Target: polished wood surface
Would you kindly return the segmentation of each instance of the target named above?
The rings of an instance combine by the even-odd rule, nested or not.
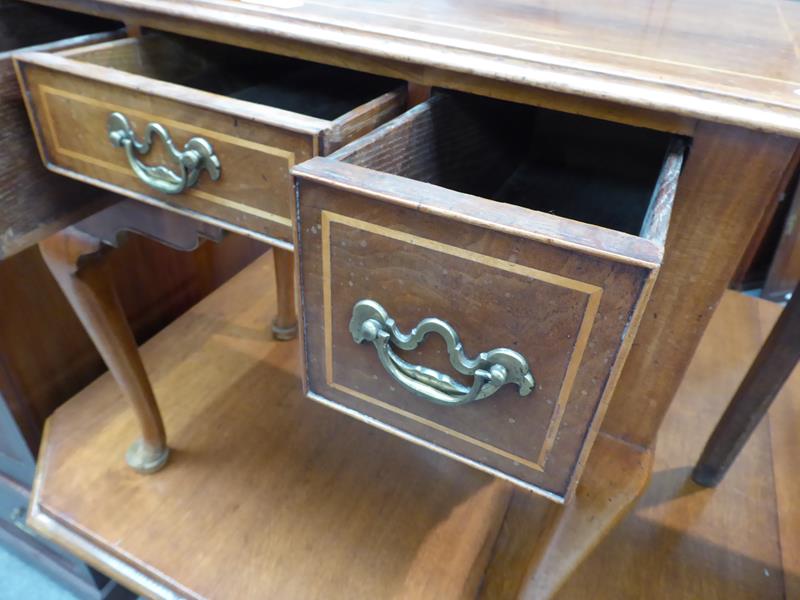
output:
[[[43,258],[124,394],[132,406],[141,430],[141,437],[134,441],[126,456],[129,466],[144,474],[160,469],[166,462],[168,451],[163,421],[145,370],[138,354],[136,342],[113,284],[105,255],[110,249],[99,240],[71,227],[40,242],[40,248]]]
[[[405,106],[405,93],[393,80],[292,61],[194,41],[153,35],[121,40],[61,54],[24,53],[16,55],[22,84],[29,93],[29,108],[46,164],[55,171],[161,206],[217,221],[223,227],[256,236],[291,250],[291,203],[293,196],[290,167],[322,152],[333,149],[396,115]],[[107,120],[112,111],[124,114],[140,139],[148,122],[162,123],[179,147],[196,135],[210,142],[221,164],[221,178],[214,182],[203,172],[195,186],[177,195],[161,194],[136,178],[123,149],[113,147],[108,139]],[[141,161],[175,169],[171,158],[159,143]]]
[[[404,77],[417,82],[438,85],[452,74],[481,78],[488,89],[492,79],[514,84],[791,135],[800,136],[800,55],[800,10],[794,0],[749,0],[732,4],[723,0],[683,1],[639,0],[622,5],[608,0],[591,4],[575,0],[555,4],[541,0],[510,0],[500,6],[474,0],[454,4],[445,0],[428,1],[423,7],[398,0],[263,0],[244,2],[237,0],[194,0],[178,3],[167,0],[37,0],[42,3],[134,21],[149,26],[297,55],[314,56],[314,60],[360,64],[364,70],[404,72]]]
[[[298,166],[298,233],[310,396],[437,448],[561,501],[571,497],[656,275],[682,154],[674,151],[663,162],[670,138],[656,134],[655,141],[635,136],[627,129],[598,132],[582,126],[580,146],[585,161],[518,161],[547,137],[547,115],[536,113],[538,129],[525,119],[525,107],[438,96],[328,158]],[[531,396],[522,396],[509,384],[489,398],[464,406],[439,406],[410,394],[384,371],[371,344],[356,345],[348,328],[354,304],[365,297],[381,304],[405,333],[426,317],[442,318],[456,329],[469,357],[498,348],[512,348],[528,360],[537,385]],[[432,340],[403,359],[445,373],[454,373],[441,340]],[[596,210],[599,196],[615,199],[611,211]],[[572,145],[564,142],[554,154],[571,156]],[[565,140],[570,123],[557,123]],[[551,191],[567,178],[577,183]],[[624,165],[623,169],[608,167],[609,161]],[[649,253],[655,264],[640,259]],[[604,173],[599,179],[585,173]]]
[[[661,429],[650,487],[628,517],[617,527],[567,582],[555,600],[694,600],[795,600],[800,592],[800,566],[798,550],[798,487],[797,467],[800,454],[800,370],[795,371],[762,424],[757,429],[729,473],[716,489],[701,488],[690,481],[690,472],[714,426],[780,314],[779,305],[727,291],[712,320]]]
[[[773,329],[710,437],[693,472],[693,480],[700,485],[715,486],[720,482],[773,402],[800,359],[800,288],[798,288],[783,310]]]
[[[45,0],[52,4],[123,18],[137,24],[289,56],[405,79],[419,86],[437,85],[694,137],[692,148],[678,191],[673,224],[665,243],[583,227],[560,217],[516,209],[497,211],[464,195],[454,204],[430,199],[424,184],[406,186],[397,210],[425,207],[416,214],[429,221],[459,214],[464,231],[491,223],[491,237],[552,246],[547,250],[584,253],[596,262],[608,261],[654,273],[664,258],[662,274],[647,312],[628,312],[630,331],[642,317],[643,326],[599,437],[617,448],[630,442],[629,456],[648,457],[658,427],[713,310],[750,237],[764,215],[765,198],[773,197],[798,144],[789,138],[800,136],[796,9],[790,0],[751,0],[732,7],[717,0],[665,4],[641,1],[620,8],[607,2],[589,7],[571,1],[554,8],[536,0],[515,0],[487,10],[485,3],[432,1],[423,8],[387,0],[378,3],[206,0],[177,3],[160,0]],[[234,138],[260,118],[250,102],[236,101],[245,113],[229,110],[233,100],[204,91],[199,82],[186,88],[103,67],[104,52],[85,62],[72,52],[59,56],[29,53],[24,73],[35,97],[43,83],[80,95],[89,83],[93,94],[120,104],[127,96],[138,98],[140,113],[157,106],[185,126],[190,116],[208,130],[226,118],[251,117],[227,134]],[[535,594],[550,594],[630,506],[647,471],[645,459],[615,486],[626,490],[604,512],[598,499],[530,518],[542,534],[535,550],[518,561],[529,575],[518,578]],[[68,523],[40,511],[36,521],[84,553],[94,555],[116,573],[127,569],[117,552],[75,535]],[[311,166],[325,172],[309,187],[334,181],[337,193],[348,194],[364,185],[363,167],[318,159]],[[52,169],[151,202],[153,197],[74,166],[66,168],[52,161]],[[397,190],[372,175],[367,180],[371,194],[397,200]],[[599,423],[606,400],[595,404],[594,416],[578,415],[578,428]],[[597,429],[592,425],[576,464],[579,472]],[[370,128],[370,114],[384,114],[378,97],[361,114]],[[74,109],[73,98],[62,106],[58,121],[62,124]],[[262,231],[254,234],[289,248],[288,240]],[[619,369],[606,372],[606,389],[613,389]],[[614,453],[604,450],[588,463],[601,464]],[[607,481],[612,478],[587,474],[586,485]],[[641,298],[646,299],[653,278],[643,278]],[[510,244],[509,262],[522,261]],[[629,336],[617,356],[626,354],[633,336]],[[718,27],[709,43],[709,19]],[[476,580],[474,569],[457,581]],[[31,108],[39,111],[44,103],[37,96]],[[227,227],[244,232],[249,228],[228,222]],[[418,237],[415,223],[404,233]]]
[[[474,596],[510,496],[509,485],[305,400],[302,396],[298,342],[273,342],[268,331],[269,314],[275,311],[272,258],[266,255],[142,346],[142,355],[161,403],[173,450],[170,467],[149,477],[139,477],[118,461],[119,442],[137,436],[137,425],[110,375],[99,379],[57,411],[50,420],[41,454],[30,524],[137,591],[152,597],[227,598],[462,598]]]

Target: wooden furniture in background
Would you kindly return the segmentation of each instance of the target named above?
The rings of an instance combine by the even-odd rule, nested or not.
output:
[[[691,477],[698,484],[710,487],[716,486],[722,479],[788,379],[800,359],[800,295],[797,288],[792,296],[730,403],[707,443]]]
[[[416,5],[390,0],[377,7],[368,0],[312,2],[282,7],[228,0],[194,0],[178,3],[166,0],[41,0],[46,3],[268,53],[406,80],[418,86],[442,87],[692,138],[691,148],[679,182],[659,274],[636,336],[571,504],[547,507],[517,490],[495,553],[525,567],[525,574],[505,588],[509,595],[549,597],[634,502],[645,486],[657,431],[708,321],[767,208],[791,173],[800,135],[800,61],[794,51],[800,21],[796,2],[751,0],[733,5],[721,0],[653,6],[651,2],[632,3],[622,15],[615,4],[568,1],[555,5],[538,0],[512,0],[497,8],[475,0],[454,5],[446,0],[429,0],[422,15]],[[104,108],[122,106],[129,96],[143,114],[149,106],[175,119],[184,142],[190,132],[187,115],[199,120],[202,129],[236,138],[236,116],[264,114],[264,109],[203,91],[203,82],[160,82],[131,70],[120,48],[145,47],[135,41],[59,55],[27,53],[21,71],[30,94],[32,116],[50,168],[172,209],[210,208],[191,194],[165,200],[136,187],[123,156],[105,159],[107,113],[80,99],[84,85],[100,93]],[[76,520],[66,506],[45,515],[47,503],[59,503],[54,494],[32,508],[35,521],[47,522],[49,535],[67,544],[92,544],[95,523],[87,513]],[[239,226],[230,212],[224,225],[260,237],[273,225],[250,207],[239,216],[252,226]],[[429,219],[443,209],[428,198],[398,199]],[[494,236],[521,235],[512,222],[501,225],[502,215],[516,212],[507,206],[493,213]],[[56,90],[59,121],[53,129],[41,117],[53,95],[47,88]],[[225,178],[216,187],[202,176],[197,190],[209,195],[232,184]],[[468,198],[482,215],[492,211],[493,205],[480,194]],[[256,182],[248,170],[242,185],[261,192],[277,182]],[[118,556],[93,554],[94,562],[116,571]],[[68,132],[92,131],[91,139],[52,133],[66,122]],[[543,242],[559,238],[559,233],[540,228],[535,232]],[[714,23],[717,43],[708,48],[708,22]],[[480,348],[490,325],[467,344]],[[193,56],[182,54],[179,63],[191,73]],[[254,125],[241,119],[239,127],[245,137]],[[486,577],[497,577],[503,570],[492,566]],[[50,470],[36,485],[46,490]],[[410,278],[406,292],[412,296],[417,282]],[[261,195],[240,202],[265,201]],[[71,119],[80,112],[86,122]]]

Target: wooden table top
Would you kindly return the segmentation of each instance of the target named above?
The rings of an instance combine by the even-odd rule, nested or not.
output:
[[[800,137],[800,3],[796,0],[603,0],[595,3],[578,0],[506,0],[495,2],[479,0],[426,0],[422,2],[394,0],[34,0],[41,3],[174,29],[179,22],[193,23],[193,33],[230,41],[232,32],[321,45],[343,51],[594,98]]]

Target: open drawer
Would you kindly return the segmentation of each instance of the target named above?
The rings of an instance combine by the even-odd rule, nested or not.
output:
[[[58,53],[20,53],[15,56],[20,80],[45,164],[54,171],[142,200],[285,246],[291,245],[292,180],[288,170],[295,164],[319,154],[327,154],[400,113],[405,107],[405,89],[395,80],[178,36],[149,34],[141,38],[131,38]]]
[[[482,98],[442,93],[329,157],[316,158],[293,169],[298,185],[297,239],[308,396],[347,413],[562,502],[573,492],[658,272],[685,143],[661,133]]]

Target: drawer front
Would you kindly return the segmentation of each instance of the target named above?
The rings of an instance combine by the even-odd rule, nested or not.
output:
[[[298,236],[308,389],[310,396],[562,502],[571,493],[625,355],[658,266],[599,252],[588,252],[536,236],[527,236],[460,212],[419,210],[419,201],[430,203],[430,186],[406,181],[401,187],[397,178],[318,158],[312,164],[299,168]],[[462,405],[442,406],[418,396],[385,368],[373,343],[356,343],[350,329],[354,305],[365,298],[379,303],[405,334],[429,316],[444,320],[458,333],[468,359],[498,348],[511,349],[526,359],[536,384],[532,394],[521,396],[517,384],[509,383],[486,398]],[[431,332],[414,351],[395,350],[407,362],[458,378],[443,337]],[[453,193],[456,201],[443,200],[441,206],[469,208],[469,199]],[[356,181],[367,182],[380,193],[353,190]],[[470,388],[473,378],[461,376],[461,383]],[[487,200],[489,210],[507,210]],[[345,170],[353,177],[346,183]]]
[[[314,156],[316,138],[312,135],[287,130],[248,120],[244,116],[202,108],[152,93],[137,91],[118,82],[109,83],[24,62],[20,64],[35,126],[46,162],[61,172],[93,182],[110,184],[114,190],[142,199],[151,199],[215,218],[229,224],[285,241],[291,240],[290,203],[293,191],[289,170],[295,163]],[[111,113],[120,113],[126,117],[134,133],[141,139],[149,122],[162,125],[180,150],[190,139],[200,137],[211,145],[220,165],[220,178],[214,182],[207,172],[201,172],[196,185],[178,194],[159,193],[140,179],[132,168],[124,149],[113,146],[109,138],[108,123]],[[151,149],[141,160],[149,165],[164,165],[177,172],[176,162],[167,154],[163,140],[156,140]]]

